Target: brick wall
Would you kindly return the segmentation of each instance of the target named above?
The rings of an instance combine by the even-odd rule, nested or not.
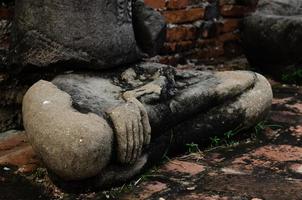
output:
[[[242,17],[248,14],[254,10],[258,0],[145,0],[146,4],[161,12],[165,18],[168,25],[166,37],[166,42],[160,53],[160,56],[157,56],[158,60],[163,63],[167,63],[175,65],[179,63],[186,62],[188,59],[194,61],[210,61],[219,57],[229,57],[236,56],[242,53],[241,48],[238,28]]]
[[[161,12],[165,18],[168,25],[166,37],[166,42],[159,55],[155,59],[162,63],[172,64],[174,65],[185,62],[189,59],[193,61],[208,61],[220,57],[231,56],[235,56],[241,53],[238,26],[242,17],[252,11],[256,4],[257,0],[145,0],[146,4]],[[4,55],[7,51],[9,43],[10,26],[11,26],[10,20],[13,15],[13,11],[12,0],[2,0],[0,7],[0,59],[4,59]]]

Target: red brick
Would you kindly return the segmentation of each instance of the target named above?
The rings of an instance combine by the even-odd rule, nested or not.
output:
[[[240,20],[241,19],[232,19],[228,18],[230,19],[224,19],[222,23],[221,30],[222,33],[231,32],[237,30],[239,28]]]
[[[25,134],[23,133],[19,134],[17,134],[13,136],[11,136],[7,138],[0,140],[0,152],[2,152],[9,150],[18,146],[22,146],[27,143],[27,138]],[[1,153],[0,154],[1,157]]]
[[[156,181],[148,181],[150,182],[146,182],[140,185],[139,191],[140,192],[136,195],[132,193],[123,196],[118,199],[125,200],[142,200],[149,199],[152,195],[157,194],[166,190],[169,187],[164,183]]]
[[[165,18],[167,23],[175,23],[175,24],[192,22],[195,21],[203,19],[205,10],[204,8],[191,8],[193,9],[186,10],[186,9],[171,11],[167,11],[163,12],[163,14]]]
[[[204,40],[198,40],[197,43],[198,50],[190,57],[197,59],[207,59],[216,58],[222,56],[224,53],[224,44],[220,41],[216,39],[208,39]]]
[[[201,39],[196,41],[196,47],[199,48],[205,48],[211,46],[216,46],[221,44],[222,42],[217,38],[213,38],[211,39]]]
[[[177,27],[168,29],[167,28],[166,41],[171,42],[177,41],[190,40],[194,40],[196,38],[197,34],[197,29],[194,27],[186,27],[181,26]]]
[[[240,38],[239,34],[230,32],[228,33],[226,33],[221,35],[216,39],[218,40],[224,43],[224,42],[231,41],[239,41],[240,39]]]
[[[19,134],[12,135],[7,137],[0,140],[0,166],[4,166],[8,165],[9,166],[13,165],[19,167],[18,172],[25,173],[31,172],[40,164],[40,160],[37,157],[31,146],[28,142],[25,133],[17,133]]]
[[[187,194],[181,194],[177,195],[176,199],[174,200],[229,200],[232,199],[225,196],[216,195],[204,194],[193,193],[195,192]]]
[[[176,66],[179,62],[181,58],[180,58],[176,56],[161,56],[159,59],[159,63],[169,65]]]
[[[11,19],[13,16],[13,10],[8,8],[0,8],[0,19]]]
[[[20,167],[23,167],[24,165],[38,163],[38,160],[36,159],[36,155],[31,146],[29,145],[28,145],[21,148],[16,148],[9,152],[7,154],[0,157],[0,165],[12,165]]]
[[[165,0],[144,0],[145,4],[155,9],[164,9],[165,7]]]
[[[242,17],[248,14],[254,10],[250,7],[238,5],[224,5],[220,7],[220,12],[222,16],[227,17]]]
[[[201,30],[201,36],[204,38],[213,38],[218,36],[220,32],[221,26],[220,28],[221,24],[217,22],[211,22],[213,23],[208,23],[208,24],[203,26]]]
[[[192,41],[181,41],[179,42],[165,43],[163,48],[162,51],[164,53],[173,53],[185,51],[190,49],[194,46]]]
[[[219,5],[232,5],[236,4],[236,1],[232,0],[219,0]]]
[[[297,174],[302,174],[302,165],[297,163],[296,163],[291,165],[290,165],[289,169],[292,173],[293,172]]]
[[[205,167],[202,165],[195,163],[183,161],[177,160],[173,160],[164,165],[160,171],[174,173],[179,175],[179,173],[184,173],[189,174],[193,176],[198,174],[204,171],[205,171]]]
[[[216,46],[212,47],[208,47],[203,49],[198,50],[193,56],[192,58],[199,59],[204,59],[209,60],[211,59],[220,57],[224,55],[224,47],[222,46]]]
[[[186,8],[189,4],[189,0],[169,0],[167,6],[168,9],[179,9]]]

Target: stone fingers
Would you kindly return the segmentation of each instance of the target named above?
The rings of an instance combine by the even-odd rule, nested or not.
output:
[[[144,145],[149,145],[151,138],[151,128],[149,122],[147,113],[144,107],[137,99],[133,98],[134,99],[129,99],[127,103],[123,105],[117,107],[108,113],[115,129],[117,142],[117,157],[120,163],[134,164],[140,155],[141,157],[142,150]]]
[[[144,144],[143,139],[143,128],[141,124],[141,119],[140,110],[137,104],[131,101],[129,102],[128,103],[130,108],[131,113],[129,116],[130,121],[132,121],[128,123],[133,125],[132,126],[131,129],[126,130],[128,131],[128,132],[130,144],[128,144],[128,155],[129,155],[128,159],[128,163],[134,163],[141,154],[143,145]]]
[[[143,145],[148,145],[150,143],[151,139],[151,127],[149,121],[148,115],[146,110],[142,103],[137,100],[138,99],[133,98],[133,99],[129,100],[134,103],[138,106],[140,113],[141,120],[140,124],[142,125],[143,129]]]
[[[138,155],[139,157],[142,152],[143,147],[144,143],[144,130],[143,126],[141,122],[141,115],[139,120],[138,118],[137,124],[138,122],[139,134],[139,150],[138,148],[139,155]]]
[[[140,147],[141,144],[140,143],[139,121],[140,115],[139,117],[139,113],[137,110],[136,114],[137,116],[132,120],[132,124],[133,132],[132,130],[133,136],[133,142],[132,157],[130,163],[134,163],[141,154],[142,153],[138,150],[142,149]]]
[[[122,163],[125,163],[127,154],[128,144],[127,130],[126,123],[124,120],[120,120],[123,118],[123,113],[122,115],[124,109],[121,107],[116,107],[116,108],[112,110],[109,114],[109,115],[114,126],[117,143],[117,156],[118,160]]]
[[[151,140],[151,127],[149,121],[148,115],[144,107],[140,102],[139,105],[141,120],[141,123],[143,127],[144,143],[144,145],[149,145],[149,144]]]
[[[133,125],[133,116],[130,114],[126,120],[126,129],[127,139],[127,143],[126,156],[125,163],[131,163],[132,159],[132,153],[134,149],[135,144],[134,139],[135,137]]]

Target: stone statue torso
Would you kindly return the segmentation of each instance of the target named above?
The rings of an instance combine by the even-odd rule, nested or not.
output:
[[[41,56],[36,56],[37,52],[23,56],[24,64],[31,64],[41,66],[55,63],[59,61],[77,60],[96,63],[97,68],[105,68],[112,67],[137,60],[139,56],[139,51],[136,44],[132,23],[131,0],[83,0],[79,1],[65,0],[48,0],[42,1],[28,0],[26,1],[20,1],[16,2],[16,15],[15,26],[17,35],[14,42],[17,52],[16,56],[22,55],[23,50],[18,48],[17,44],[19,43],[21,38],[25,40],[21,41],[26,43],[26,38],[28,37],[35,42],[28,42],[28,49],[35,49],[39,44],[41,50],[48,49],[46,59]],[[57,55],[50,58],[50,52]]]

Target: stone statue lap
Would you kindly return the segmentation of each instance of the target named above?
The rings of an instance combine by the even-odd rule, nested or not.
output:
[[[16,14],[12,63],[16,63],[24,68],[31,66],[39,68],[52,68],[65,67],[82,71],[62,73],[50,81],[41,80],[30,88],[23,99],[23,116],[24,126],[31,143],[50,171],[66,181],[93,180],[100,186],[117,184],[136,175],[148,164],[161,158],[167,150],[180,150],[185,144],[193,142],[203,144],[210,136],[222,134],[235,128],[247,129],[264,119],[270,108],[272,97],[271,87],[264,77],[256,73],[244,71],[222,72],[209,72],[193,70],[182,70],[156,63],[138,62],[143,55],[155,55],[165,35],[165,24],[160,14],[145,6],[142,1],[118,0],[92,0],[86,1],[60,0],[18,0],[16,4]]]

